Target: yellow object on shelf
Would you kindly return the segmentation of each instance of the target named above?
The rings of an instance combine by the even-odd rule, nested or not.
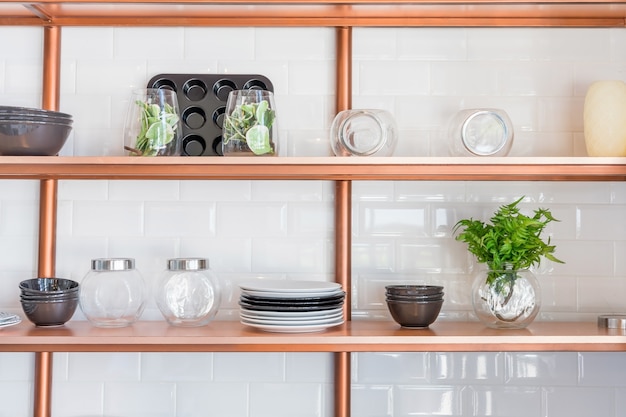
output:
[[[598,157],[617,157],[626,156],[626,83],[618,80],[595,81],[587,91],[584,104],[584,135],[588,155]]]

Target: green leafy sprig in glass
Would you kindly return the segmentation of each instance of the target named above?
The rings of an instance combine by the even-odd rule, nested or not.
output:
[[[134,148],[128,150],[137,155],[142,156],[157,156],[175,137],[179,122],[179,117],[172,106],[165,103],[163,109],[158,105],[138,100],[134,103],[142,109],[141,118],[140,131],[137,136]]]
[[[514,202],[500,207],[490,219],[491,224],[470,218],[461,220],[453,227],[454,234],[461,229],[460,233],[456,236],[456,240],[467,243],[468,249],[476,258],[479,263],[485,263],[490,271],[500,271],[487,274],[487,284],[501,286],[512,284],[502,282],[502,271],[526,269],[538,265],[543,258],[559,263],[565,263],[553,255],[556,247],[550,244],[550,237],[546,241],[542,240],[541,235],[547,224],[556,220],[548,209],[536,209],[532,217],[522,214],[517,206],[522,201],[524,196]],[[511,274],[510,279],[514,280],[515,276]]]
[[[275,152],[271,138],[270,131],[275,118],[275,111],[270,108],[268,100],[263,100],[257,103],[241,104],[236,106],[231,114],[225,116],[223,127],[223,139],[224,145],[230,141],[243,141],[255,155],[271,154]]]

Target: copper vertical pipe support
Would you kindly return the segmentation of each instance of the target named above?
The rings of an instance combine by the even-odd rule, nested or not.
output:
[[[336,113],[351,108],[352,104],[352,27],[337,27],[336,30]]]
[[[57,180],[40,180],[39,222],[38,263],[38,276],[55,276],[57,199]],[[60,62],[61,40],[61,27],[44,27],[43,85],[42,108],[50,110],[58,110],[60,99]],[[34,396],[33,417],[51,417],[51,405],[53,358],[53,352],[36,352],[35,357]]]
[[[342,180],[335,183],[335,270],[336,280],[347,292],[347,297],[344,304],[344,316],[348,322],[351,318],[351,189],[351,180]],[[336,27],[336,113],[351,108],[352,102],[352,27]],[[334,403],[334,417],[350,417],[351,411],[351,356],[350,352],[339,352],[334,354],[334,386],[335,390]]]
[[[351,317],[351,187],[352,183],[348,179],[335,182],[335,270],[336,280],[346,291],[346,298],[344,304],[344,316],[349,323]],[[350,417],[351,411],[350,407],[351,399],[351,382],[350,377],[351,369],[350,365],[351,357],[350,352],[339,352],[334,354],[334,384],[335,394],[334,399],[335,417]]]

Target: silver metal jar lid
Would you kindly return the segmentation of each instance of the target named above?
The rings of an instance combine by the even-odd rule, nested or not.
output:
[[[96,259],[92,259],[91,264],[91,269],[95,271],[115,271],[130,270],[135,268],[135,260],[132,258],[100,258]]]
[[[612,329],[626,329],[626,315],[620,314],[608,314],[606,315],[602,315],[598,316],[598,326],[600,327]]]
[[[472,114],[463,122],[461,133],[461,138],[463,145],[470,153],[480,156],[484,156],[493,155],[499,152],[506,144],[510,133],[506,121],[497,112],[489,110],[481,110]]]
[[[176,258],[172,259],[169,259],[167,263],[168,267],[168,270],[204,270],[208,268],[209,263],[207,259],[203,258]]]

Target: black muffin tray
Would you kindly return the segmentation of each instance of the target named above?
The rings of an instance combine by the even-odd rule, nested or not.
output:
[[[245,90],[252,89],[274,91],[271,81],[265,76],[253,74],[158,74],[150,79],[147,88],[167,88],[176,92],[182,121],[183,142],[182,155],[191,156],[221,156],[222,125],[227,99],[230,92],[234,90]]]

